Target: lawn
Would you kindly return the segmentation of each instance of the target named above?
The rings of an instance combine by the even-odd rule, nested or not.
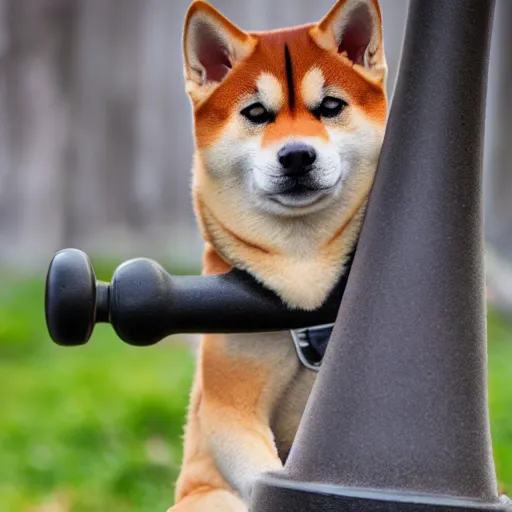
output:
[[[144,349],[129,347],[118,340],[109,326],[98,326],[89,345],[75,348],[59,348],[48,339],[43,318],[43,282],[39,279],[30,280],[4,276],[0,293],[0,373],[2,381],[0,394],[0,512],[129,512],[164,512],[172,502],[173,488],[181,456],[181,435],[194,361],[185,344],[168,342]],[[489,314],[490,394],[493,437],[499,479],[506,484],[512,484],[512,325],[495,313]],[[107,279],[111,272],[109,267],[98,277]]]

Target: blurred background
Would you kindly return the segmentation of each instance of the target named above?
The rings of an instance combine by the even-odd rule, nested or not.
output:
[[[202,246],[193,216],[189,190],[192,147],[190,108],[182,83],[181,30],[189,0],[0,0],[0,299],[0,512],[164,511],[170,504],[181,455],[181,433],[194,363],[190,340],[180,336],[146,349],[124,346],[107,326],[98,326],[88,346],[72,349],[56,348],[47,336],[43,315],[44,273],[54,252],[64,247],[75,246],[91,254],[100,278],[108,281],[114,268],[123,260],[138,256],[155,257],[174,273],[198,273]],[[512,484],[512,207],[512,26],[512,1],[498,0],[490,76],[484,182],[489,315],[490,392],[493,439],[499,479],[504,486]],[[245,30],[263,30],[313,21],[325,15],[334,0],[215,0],[211,2]],[[407,0],[382,0],[390,94],[393,90],[407,14]]]

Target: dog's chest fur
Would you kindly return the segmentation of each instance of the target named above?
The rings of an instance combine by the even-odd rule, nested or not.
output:
[[[270,419],[270,427],[273,433],[280,458],[284,461],[288,455],[307,401],[317,373],[307,368],[299,361],[291,335],[289,331],[264,333],[238,334],[227,335],[226,339],[228,351],[242,355],[244,359],[248,359],[258,362],[266,376],[265,383],[261,391],[260,400],[264,410],[268,411]]]

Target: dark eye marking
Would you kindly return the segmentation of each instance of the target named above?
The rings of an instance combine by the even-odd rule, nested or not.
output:
[[[263,124],[274,120],[275,115],[271,112],[266,109],[261,103],[257,102],[257,103],[252,104],[245,108],[239,113],[251,122],[255,124]]]
[[[312,112],[317,118],[333,118],[339,115],[348,105],[344,100],[330,96],[326,96],[322,101],[319,106],[315,108]]]

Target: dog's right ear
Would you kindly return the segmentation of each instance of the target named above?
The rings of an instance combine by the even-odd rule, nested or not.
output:
[[[384,50],[383,39],[382,16],[378,0],[338,0],[324,18],[314,26],[310,33],[317,44],[322,48],[344,56],[361,70],[380,81],[385,82],[387,74],[387,68]]]
[[[195,0],[190,6],[186,15],[183,40],[183,49],[185,65],[185,77],[187,91],[194,102],[199,102],[207,96],[228,74],[238,61],[242,60],[250,54],[255,43],[252,37],[233,24],[212,6],[203,0]]]

